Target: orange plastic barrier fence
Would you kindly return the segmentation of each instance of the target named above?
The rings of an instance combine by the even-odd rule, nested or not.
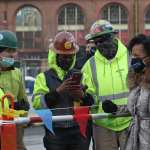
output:
[[[16,150],[17,148],[16,133],[16,124],[10,123],[8,124],[2,124],[0,127],[0,150]],[[13,110],[14,108],[14,98],[11,94],[7,94],[3,96],[2,99],[2,111],[4,111],[4,101],[6,98],[10,101],[11,107]],[[7,120],[13,120],[14,118],[12,117],[2,116],[2,119]]]
[[[0,127],[1,142],[1,150],[16,150],[17,147],[16,142],[17,142],[16,139],[16,125],[14,124],[5,124]]]

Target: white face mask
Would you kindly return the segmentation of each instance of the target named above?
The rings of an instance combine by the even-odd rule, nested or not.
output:
[[[14,58],[4,57],[2,57],[0,61],[0,67],[12,67],[13,66],[15,61]]]

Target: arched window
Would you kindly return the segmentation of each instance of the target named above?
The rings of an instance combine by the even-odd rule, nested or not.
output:
[[[63,31],[63,30],[67,31],[72,32],[77,40],[78,42],[79,40],[79,45],[80,43],[81,45],[84,40],[84,20],[85,18],[82,10],[79,5],[73,4],[67,4],[60,8],[58,15],[58,31]]]
[[[149,7],[146,12],[145,15],[144,20],[144,24],[145,34],[150,35],[150,7]]]
[[[66,5],[60,9],[59,15],[58,18],[58,24],[61,25],[84,25],[84,17],[83,13],[81,9],[78,5],[73,4],[69,4],[67,5]]]
[[[19,9],[16,15],[16,33],[19,40],[19,47],[23,49],[41,49],[42,47],[42,28],[42,18],[40,12],[35,8],[31,6],[26,6],[20,9]]]
[[[110,4],[106,6],[102,9],[101,16],[101,18],[110,21],[108,22],[112,22],[111,23],[115,29],[119,31],[119,35],[118,33],[119,38],[123,39],[125,43],[126,42],[128,41],[128,12],[126,8],[119,4]]]
[[[108,20],[113,24],[127,24],[128,20],[127,14],[127,10],[122,6],[118,4],[111,4],[105,7],[104,8],[102,12],[102,18],[106,20]]]

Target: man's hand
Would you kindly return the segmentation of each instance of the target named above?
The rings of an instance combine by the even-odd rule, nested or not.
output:
[[[71,87],[70,90],[69,90],[75,100],[82,99],[84,97],[84,93],[83,89],[81,85],[75,85]]]
[[[108,100],[106,100],[102,103],[102,107],[105,113],[115,113],[116,112],[118,108],[116,104],[115,105],[112,101]]]
[[[71,78],[70,78],[68,79],[67,79],[64,81],[63,82],[56,90],[56,92],[61,93],[65,91],[69,91],[69,90],[74,83],[74,80],[73,82]]]
[[[70,78],[66,80],[56,89],[56,92],[61,93],[65,91],[66,92],[67,91],[72,95],[74,99],[79,99],[83,97],[84,95],[83,89],[81,85],[76,85],[75,81],[72,80],[72,78]]]

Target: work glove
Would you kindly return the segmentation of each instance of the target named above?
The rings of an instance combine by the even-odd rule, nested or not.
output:
[[[19,101],[14,103],[14,109],[17,110],[23,110],[27,111],[31,108],[30,107],[29,103],[23,100],[21,100]]]
[[[118,108],[116,104],[115,105],[112,101],[108,100],[106,100],[102,103],[102,107],[105,113],[115,113],[116,112]]]
[[[92,96],[89,94],[88,93],[84,94],[84,97],[82,99],[82,103],[83,101],[82,105],[86,106],[90,106],[94,104],[94,100]]]

